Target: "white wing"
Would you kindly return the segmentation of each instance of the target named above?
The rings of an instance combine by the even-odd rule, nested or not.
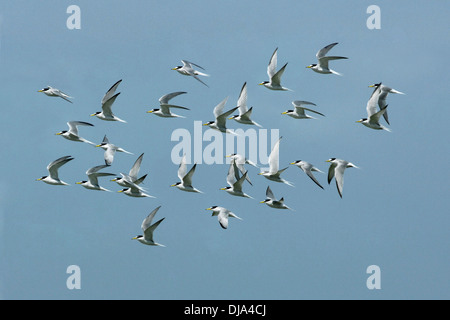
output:
[[[141,163],[142,162],[144,153],[142,153],[135,162],[133,166],[132,167],[129,172],[129,176],[134,180],[136,180],[140,169]]]
[[[220,116],[223,112],[224,107],[227,101],[228,97],[227,97],[222,101],[215,107],[213,112],[216,119]]]
[[[73,134],[78,136],[78,128],[76,128],[80,125],[87,126],[95,126],[92,124],[87,122],[79,121],[70,121],[66,123],[69,127],[69,132]]]
[[[119,80],[107,91],[102,99],[101,104],[103,105],[107,101],[114,95],[116,90],[118,86],[122,81],[123,80]]]
[[[269,165],[270,169],[269,170],[270,174],[275,174],[278,172],[279,168],[279,147],[282,136],[280,139],[276,142],[274,147],[273,148],[269,157]]]
[[[270,59],[269,64],[267,69],[267,73],[269,77],[269,79],[273,79],[271,78],[275,75],[277,66],[277,52],[278,48],[276,48]]]
[[[276,199],[271,189],[270,190],[270,186],[268,186],[266,192],[266,196],[267,198],[272,200],[276,200]]]
[[[74,159],[70,156],[66,156],[59,158],[50,163],[47,167],[47,169],[51,178],[56,179],[56,180],[59,179],[58,174],[58,170],[61,166]]]
[[[187,171],[186,159],[186,155],[184,154],[180,162],[179,168],[178,171],[178,176],[180,180],[181,182],[186,175]]]
[[[241,116],[246,113],[247,109],[247,83],[245,82],[241,89],[241,90],[237,103],[238,108],[239,106],[239,112]]]
[[[112,117],[113,115],[111,108],[116,99],[120,94],[120,92],[119,92],[109,99],[103,104],[102,105],[102,110],[105,116],[107,116]]]
[[[186,94],[188,92],[175,92],[167,94],[163,96],[159,99],[159,101],[160,105],[164,105],[168,104],[169,101],[173,98],[177,96],[182,94]]]

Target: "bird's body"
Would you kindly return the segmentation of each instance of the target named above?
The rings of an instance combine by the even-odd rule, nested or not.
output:
[[[100,165],[91,168],[87,170],[86,174],[88,177],[88,181],[80,181],[75,184],[79,184],[85,188],[91,190],[106,191],[111,192],[111,191],[100,186],[98,181],[98,177],[108,176],[112,176],[115,174],[111,173],[109,173],[97,172],[100,170],[109,166],[105,165]]]
[[[253,198],[252,197],[243,192],[242,187],[243,184],[246,179],[247,175],[248,172],[245,172],[240,178],[239,174],[239,170],[234,160],[233,159],[230,165],[229,170],[227,176],[227,182],[229,186],[227,187],[221,188],[221,190],[224,190],[231,195],[236,196],[249,198]]]
[[[147,175],[147,174],[139,178],[137,177],[139,172],[143,157],[144,154],[142,153],[135,162],[130,170],[128,174],[121,173],[121,177],[117,177],[111,180],[115,182],[119,185],[125,188],[134,188],[142,190],[140,191],[145,191],[145,189],[139,186],[145,179]]]
[[[242,175],[247,171],[244,166],[244,164],[248,164],[256,168],[260,168],[257,165],[250,160],[244,157],[243,155],[234,153],[234,154],[227,155],[224,157],[231,158],[232,162],[234,161],[234,162],[241,173]],[[253,185],[248,175],[246,175],[246,180],[251,184],[249,185]]]
[[[326,55],[334,46],[338,44],[339,43],[333,43],[329,45],[328,45],[321,49],[316,53],[316,57],[318,61],[318,63],[316,64],[312,64],[306,67],[316,72],[322,74],[332,74],[341,75],[341,74],[329,68],[329,61],[334,60],[348,59],[347,57],[335,56],[326,56]]]
[[[318,172],[323,173],[323,172],[315,167],[310,163],[305,161],[299,160],[296,161],[291,163],[291,165],[295,165],[298,167],[307,174],[308,177],[317,184],[320,188],[324,189],[322,185],[319,183],[315,177],[312,172]]]
[[[139,235],[135,237],[132,238],[132,240],[138,240],[140,243],[151,246],[158,246],[165,247],[165,246],[154,241],[154,231],[165,218],[163,218],[152,224],[154,217],[160,208],[162,206],[159,206],[150,213],[143,221],[141,225],[141,229],[143,230],[144,235]]]
[[[99,147],[105,150],[104,155],[105,164],[107,165],[111,165],[114,159],[114,156],[116,152],[120,152],[133,155],[133,153],[129,152],[122,148],[110,143],[109,140],[106,135],[105,135],[103,140],[101,144],[96,145],[96,147]]]
[[[59,176],[58,171],[61,166],[74,159],[73,157],[69,156],[66,156],[59,158],[50,163],[47,167],[47,171],[49,172],[49,175],[37,179],[37,181],[42,181],[48,184],[53,185],[70,185],[65,182],[61,180],[60,180]]]
[[[169,104],[169,101],[173,98],[177,96],[182,94],[186,94],[186,92],[172,92],[174,93],[170,93],[163,96],[159,99],[160,107],[159,109],[153,109],[149,111],[147,111],[147,113],[151,113],[160,117],[167,118],[184,118],[186,117],[182,116],[172,113],[170,109],[173,108],[188,110],[191,110],[185,107],[174,105]]]
[[[269,81],[264,81],[260,83],[259,84],[271,90],[284,91],[293,91],[290,89],[286,88],[281,85],[281,78],[283,74],[288,63],[285,64],[280,70],[276,71],[277,67],[277,52],[278,48],[276,48],[269,61],[268,67],[267,68],[267,72],[269,79]]]
[[[138,198],[145,198],[143,197],[156,198],[146,193],[140,189],[135,187],[128,187],[130,188],[125,188],[117,192],[122,193],[128,196]]]
[[[240,220],[242,220],[243,219],[239,217],[229,210],[225,208],[217,206],[213,206],[205,210],[209,210],[213,211],[212,216],[217,216],[220,225],[223,229],[227,229],[228,227],[228,219],[231,218],[236,218]]]
[[[276,199],[271,189],[270,190],[270,186],[268,186],[266,192],[266,198],[265,200],[260,202],[260,203],[264,203],[270,207],[277,209],[286,209],[293,210],[284,204],[284,198],[282,198],[279,200]]]
[[[187,155],[183,155],[183,156],[180,163],[178,171],[178,177],[181,181],[174,184],[170,186],[175,187],[176,187],[182,191],[200,193],[204,193],[192,186],[192,178],[195,172],[196,168],[196,164],[194,164],[192,168],[187,173],[186,156]]]
[[[121,82],[123,80],[119,80],[106,92],[102,99],[102,111],[97,112],[93,114],[91,114],[91,116],[95,116],[100,119],[106,121],[116,121],[126,123],[126,121],[119,118],[112,112],[112,106],[115,101],[120,94],[120,92],[116,94],[115,93],[116,90],[118,86]]]
[[[214,111],[215,121],[211,121],[204,124],[202,125],[210,127],[212,129],[219,131],[223,133],[228,133],[235,134],[234,131],[230,131],[230,130],[226,128],[226,122],[227,118],[239,107],[236,107],[226,112],[223,112],[223,110],[228,98],[225,98],[224,100],[217,105],[214,109]]]
[[[255,125],[259,127],[263,127],[262,126],[251,119],[251,116],[253,108],[252,106],[249,110],[247,107],[247,83],[244,83],[243,87],[241,89],[240,95],[238,99],[237,106],[239,109],[239,115],[235,115],[229,118],[230,120],[233,119],[237,122],[242,124],[251,125]]]
[[[374,105],[378,105],[380,111],[386,107],[387,107],[387,103],[386,100],[389,93],[398,94],[404,95],[404,93],[386,86],[384,85],[380,82],[381,83],[374,84],[368,87],[372,87],[375,88],[368,102]],[[388,114],[386,110],[383,114],[385,121],[389,124]]]
[[[43,93],[50,97],[59,97],[71,103],[74,103],[70,100],[68,99],[73,98],[67,94],[56,88],[53,88],[49,86],[46,87],[38,91]]]
[[[294,184],[280,177],[281,173],[285,171],[288,167],[287,167],[283,169],[279,170],[279,145],[282,137],[280,137],[280,138],[276,143],[272,150],[270,155],[269,156],[269,171],[264,171],[259,173],[259,174],[272,181],[283,183],[284,183],[290,186],[294,186],[292,185]]]
[[[342,199],[342,195],[344,183],[344,172],[346,168],[355,167],[353,168],[358,168],[358,167],[351,163],[345,160],[333,158],[330,159],[325,162],[330,162],[331,164],[328,171],[328,184],[330,184],[333,177],[335,178],[337,189],[340,196]]]
[[[193,66],[197,67],[203,70],[205,69],[202,67],[186,60],[181,60],[183,66],[178,66],[171,69],[174,70],[183,75],[187,76],[191,76],[203,84],[208,87],[208,85],[201,80],[198,76],[204,76],[208,77],[209,75],[199,71],[195,69],[194,68]]]
[[[66,123],[69,127],[69,131],[62,131],[55,134],[59,135],[66,139],[71,141],[89,143],[87,144],[95,145],[94,143],[83,138],[79,136],[78,131],[78,126],[95,126],[92,124],[87,122],[79,121],[70,121]]]
[[[323,114],[314,110],[304,107],[302,106],[305,105],[315,105],[314,103],[306,101],[301,101],[297,100],[292,102],[292,104],[296,108],[292,110],[288,110],[282,113],[296,119],[317,119],[315,118],[310,116],[305,113],[305,111],[308,111],[324,116]]]

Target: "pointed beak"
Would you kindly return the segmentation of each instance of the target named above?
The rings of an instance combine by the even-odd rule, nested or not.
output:
[[[60,131],[59,133],[54,134],[56,135],[61,135]]]
[[[260,203],[265,203],[265,201],[260,201]]]
[[[359,120],[357,121],[355,122],[357,123],[361,123],[363,121]]]
[[[153,110],[149,110],[151,111],[147,111],[147,113],[153,113]]]
[[[99,144],[94,147],[101,147],[101,145]]]
[[[287,114],[287,112],[283,112],[280,114]]]
[[[136,240],[137,238],[138,237],[134,237],[130,240]]]
[[[208,123],[204,123],[206,124],[203,124],[203,126],[208,126]]]
[[[43,90],[39,90],[36,92],[43,92]]]
[[[76,184],[82,184],[82,182],[76,182]]]
[[[307,66],[306,68],[313,68],[311,66]]]

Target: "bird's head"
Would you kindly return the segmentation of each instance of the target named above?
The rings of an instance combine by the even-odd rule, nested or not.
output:
[[[127,191],[128,189],[129,188],[125,188],[123,189],[118,191],[118,193],[122,193]]]
[[[265,199],[264,201],[260,201],[260,203],[266,203],[270,201],[270,199]]]
[[[96,112],[90,115],[91,116],[96,116],[100,114],[102,112]]]
[[[221,190],[229,190],[232,188],[228,186],[229,187],[225,187],[219,189]]]
[[[228,118],[230,120],[235,119],[239,117],[239,115],[234,115]]]
[[[138,240],[144,238],[143,235],[138,235],[134,237],[133,236],[132,240]]]
[[[327,160],[325,161],[327,162],[332,162],[336,160],[336,158],[331,158]]]
[[[123,179],[119,177],[116,177],[116,178],[109,180],[113,182],[117,182]]]
[[[316,64],[312,64],[306,67],[307,68],[312,68],[318,65]]]
[[[43,176],[43,177],[36,179],[36,181],[40,181],[45,179],[46,177],[47,179],[47,176]]]
[[[215,206],[213,206],[208,208],[205,210],[214,211],[219,207]]]
[[[64,130],[65,131],[62,131],[55,134],[57,135],[62,135],[68,132]]]
[[[368,118],[363,118],[361,119],[355,122],[359,123],[362,123],[368,120],[366,119]]]
[[[182,68],[182,66],[178,66],[171,69],[172,70],[178,70]]]
[[[215,123],[213,122],[215,121],[210,121],[202,125],[205,126],[209,126]]]
[[[258,84],[260,85],[264,85],[269,83],[269,81],[264,81],[260,83]]]
[[[151,113],[159,111],[161,109],[154,109],[147,111],[147,113]]]
[[[288,110],[282,113],[283,114],[293,113],[295,111],[291,110]]]
[[[289,164],[294,165],[298,164],[303,160],[298,160],[296,161],[295,161]]]
[[[86,181],[79,181],[81,182],[76,182],[76,184],[80,184],[80,185],[88,182]]]
[[[37,92],[44,92],[50,90],[50,87],[46,87],[42,89]]]
[[[368,87],[377,87],[381,86],[382,82],[379,82],[381,83],[371,85]]]
[[[182,182],[178,182],[176,183],[171,185],[171,187],[175,187],[182,184],[180,183]]]

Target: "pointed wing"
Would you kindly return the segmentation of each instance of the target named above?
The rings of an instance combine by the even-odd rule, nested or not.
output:
[[[217,127],[225,128],[227,119],[234,111],[238,109],[238,107],[236,107],[222,114],[216,118],[216,124],[219,126]]]
[[[218,219],[219,223],[223,229],[227,229],[228,227],[228,218],[229,214],[227,209],[222,208],[219,213],[218,215]]]
[[[324,189],[322,185],[320,184],[312,173],[310,169],[308,170],[304,170],[304,171],[307,175],[307,176],[311,178],[311,180],[313,180],[320,188]]]
[[[275,144],[272,150],[268,160],[270,169],[269,168],[269,172],[272,174],[276,174],[278,172],[279,166],[279,147],[282,136]]]
[[[387,110],[388,105],[387,104],[384,108],[377,112],[373,114],[369,117],[369,122],[373,124],[379,124],[380,117],[384,114]]]
[[[337,165],[336,163],[332,162],[330,165],[328,172],[328,183],[329,185],[331,181],[335,175],[335,169]]]
[[[326,116],[325,115],[317,111],[307,108],[303,107],[303,109],[314,113],[318,114],[322,116]]]
[[[190,170],[184,177],[182,180],[183,180],[183,184],[186,186],[191,186],[192,188],[192,178],[195,172],[197,163],[196,165],[195,163],[192,168]]]
[[[245,82],[241,89],[241,90],[237,103],[238,108],[239,106],[239,112],[241,116],[247,111],[247,83]]]
[[[234,183],[233,188],[237,191],[241,191],[242,193],[242,186],[247,177],[248,172],[246,172]]]
[[[336,166],[335,171],[335,175],[336,185],[340,196],[342,199],[342,194],[344,182],[344,172],[346,168],[346,165],[339,164],[341,165]]]
[[[198,76],[193,74],[192,77],[194,78],[206,86],[209,87],[206,83],[201,80]]]
[[[183,64],[186,67],[188,67],[192,68],[192,65],[197,67],[203,70],[205,70],[204,68],[194,63],[190,62],[186,60],[181,60]]]
[[[95,126],[92,124],[87,122],[79,121],[70,121],[66,123],[69,127],[69,132],[73,134],[78,136],[78,129],[77,127],[81,125],[84,126]]]
[[[240,179],[239,174],[239,170],[235,161],[236,160],[232,160],[230,164],[227,176],[227,182],[231,187]]]
[[[51,178],[55,179],[59,179],[58,176],[58,170],[61,166],[74,159],[70,156],[65,156],[60,158],[59,158],[50,163],[47,167],[47,169]]]
[[[180,162],[178,170],[178,176],[181,182],[183,179],[186,175],[187,171],[186,159],[186,155],[184,154]]]
[[[277,66],[277,52],[278,48],[276,48],[272,55],[268,65],[267,72],[269,79],[273,79],[271,78],[275,75]]]
[[[137,175],[138,175],[143,158],[144,153],[142,153],[137,159],[133,165],[129,172],[129,176],[133,179],[133,181],[137,179]]]
[[[116,90],[118,86],[122,81],[123,80],[119,80],[107,91],[102,99],[101,103],[102,105],[110,99],[114,95]]]
[[[214,117],[217,119],[223,112],[224,107],[227,101],[228,97],[227,97],[217,105],[214,109],[213,114],[214,112]]]
[[[160,105],[167,104],[173,98],[177,96],[182,94],[186,94],[188,92],[172,92],[174,93],[170,93],[163,96],[159,99]]]
[[[283,74],[288,63],[286,63],[271,79],[272,83],[275,85],[281,85],[281,78]]]
[[[239,107],[239,109],[240,115],[242,120],[251,121],[251,116],[253,108],[252,106],[249,110],[248,110],[242,113],[241,112],[241,107]]]
[[[155,209],[147,216],[142,223],[141,227],[144,233],[144,236],[146,240],[153,241],[153,233],[154,231],[157,227],[165,218],[163,218],[158,221],[152,225],[151,224],[152,221],[156,213],[157,213],[161,206],[160,206]]]
[[[316,58],[319,59],[323,58],[334,46],[338,44],[337,42],[328,45],[319,50],[316,54]]]
[[[272,200],[276,200],[276,199],[271,189],[270,190],[270,186],[268,186],[266,192],[266,196],[267,198]]]
[[[113,115],[111,108],[116,99],[120,94],[120,92],[119,92],[109,99],[103,104],[102,105],[102,110],[105,115],[105,116],[109,116],[112,117]]]
[[[112,145],[108,145],[108,146],[104,153],[104,159],[107,166],[111,165],[114,159],[114,156],[116,152],[116,148],[111,146]]]

